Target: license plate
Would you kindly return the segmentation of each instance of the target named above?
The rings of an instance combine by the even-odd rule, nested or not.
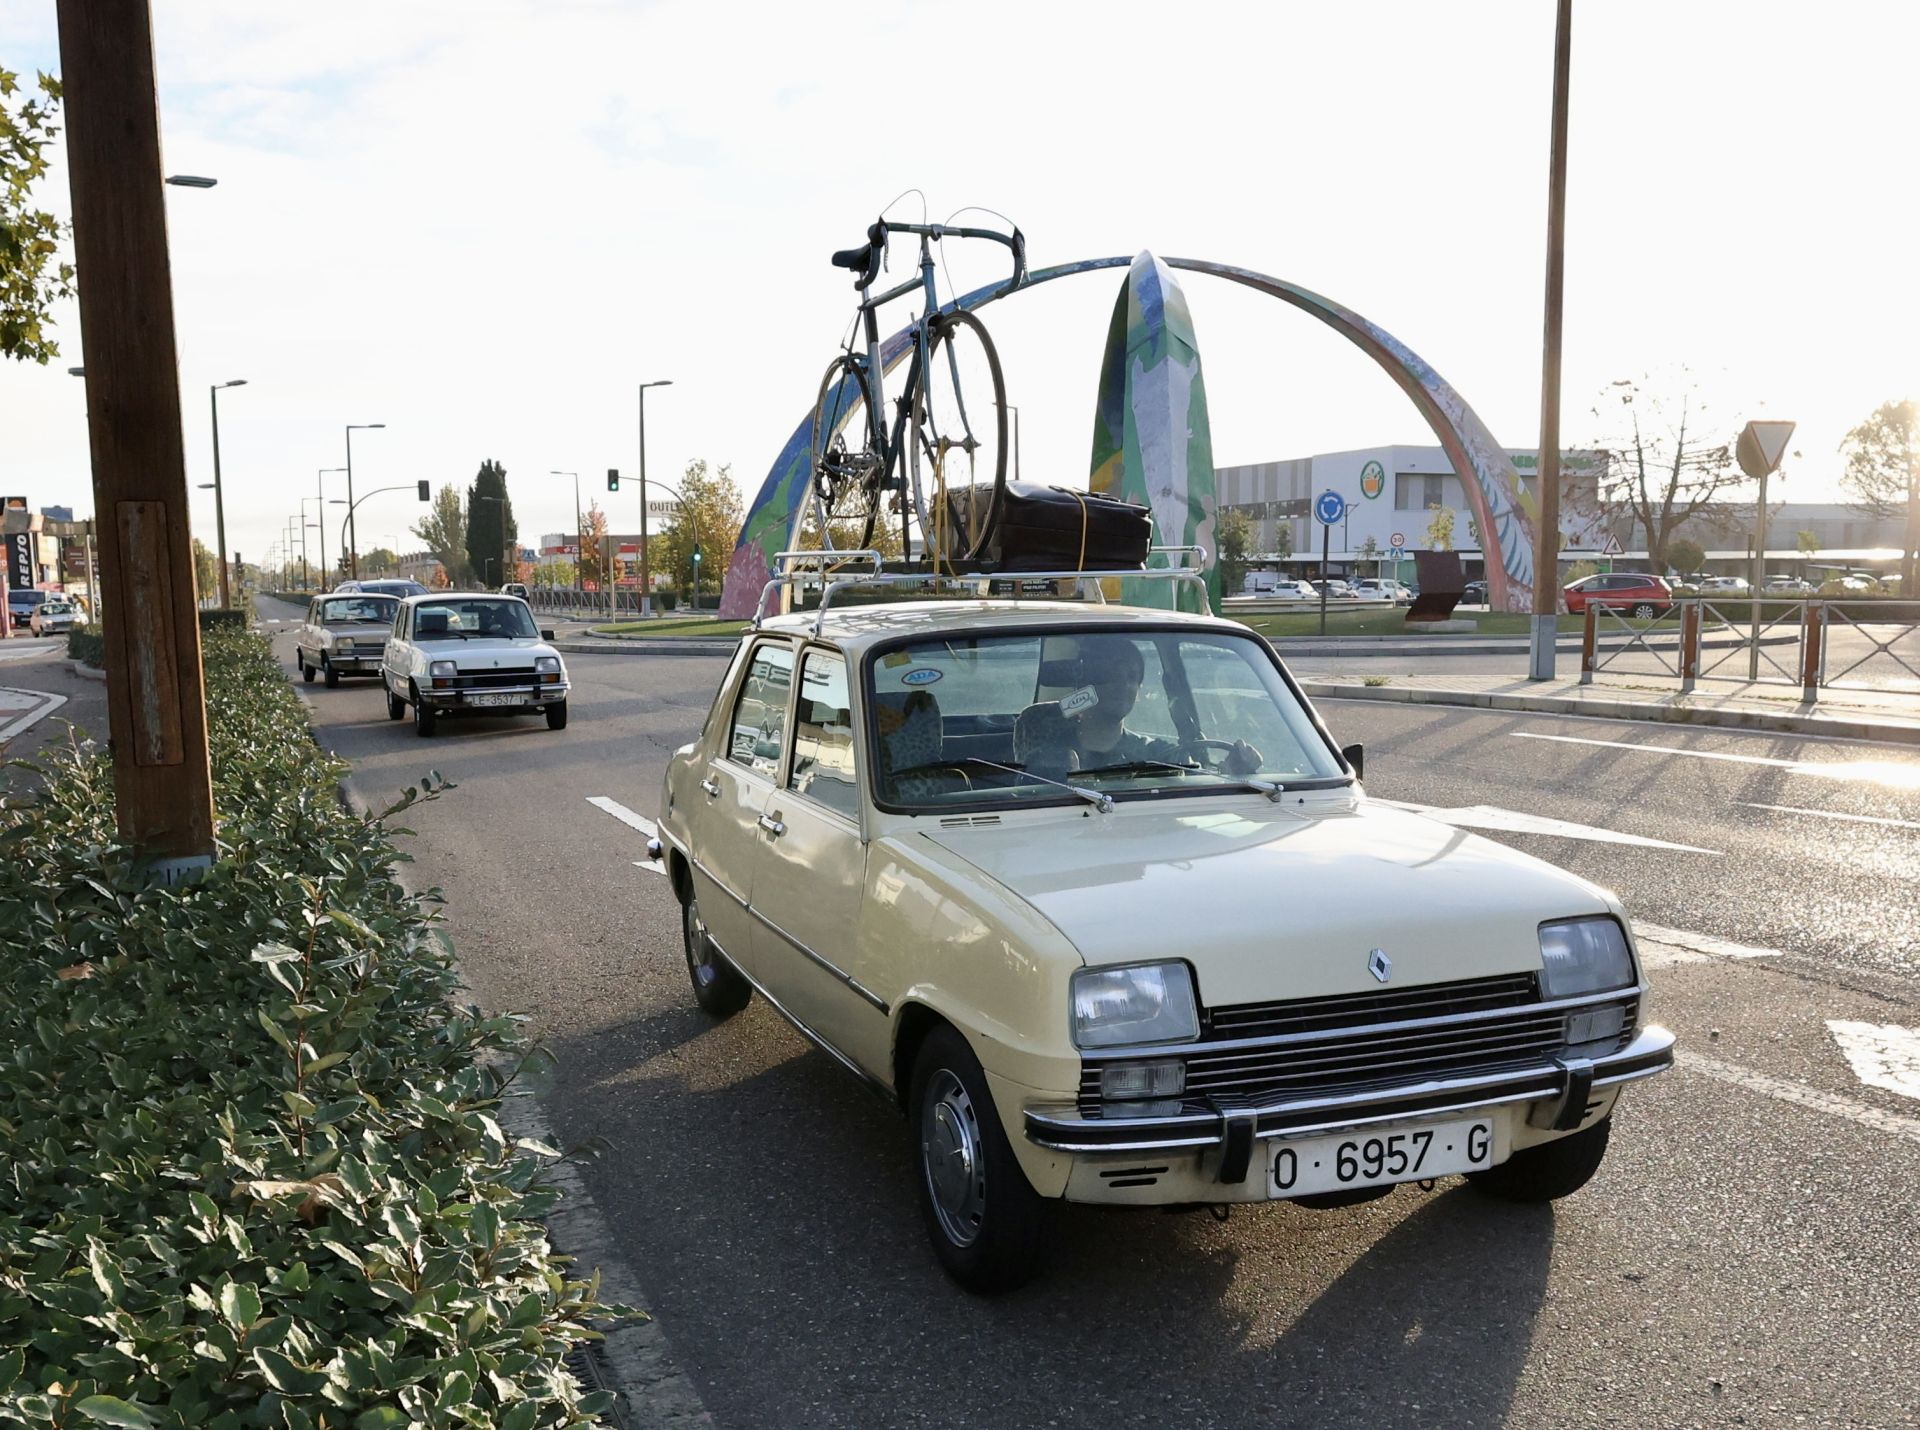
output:
[[[1404,1182],[1483,1169],[1493,1165],[1494,1124],[1490,1118],[1476,1118],[1350,1131],[1305,1138],[1279,1140],[1272,1144],[1267,1166],[1269,1197],[1282,1198]]]
[[[480,694],[469,694],[466,698],[466,703],[472,706],[511,706],[525,703],[525,697],[517,694],[505,693],[484,693]]]

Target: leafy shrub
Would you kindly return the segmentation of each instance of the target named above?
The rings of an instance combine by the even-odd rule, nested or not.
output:
[[[105,641],[103,631],[98,626],[83,626],[75,625],[68,630],[67,657],[97,669],[104,666]]]
[[[560,1426],[587,1423],[612,1397],[584,1394],[559,1362],[569,1344],[593,1337],[587,1317],[633,1314],[595,1303],[593,1285],[567,1281],[538,1221],[558,1195],[542,1179],[550,1149],[514,1141],[494,1115],[524,1052],[513,1019],[451,1006],[457,976],[433,917],[392,881],[396,812],[439,791],[429,780],[381,817],[363,819],[340,808],[334,786],[345,768],[313,745],[296,699],[258,636],[217,629],[205,641],[220,859],[197,883],[149,887],[114,840],[112,770],[102,753],[78,744],[43,763],[38,790],[0,807],[0,1230],[0,1425],[217,1427]]]
[[[204,633],[219,629],[244,630],[248,623],[248,613],[240,608],[229,607],[225,608],[202,609],[198,614],[200,628]]]

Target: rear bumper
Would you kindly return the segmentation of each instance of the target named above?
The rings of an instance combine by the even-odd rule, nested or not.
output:
[[[1029,1104],[1024,1112],[1024,1135],[1039,1148],[1075,1155],[1179,1154],[1223,1148],[1223,1180],[1240,1180],[1254,1141],[1520,1103],[1530,1104],[1526,1121],[1536,1127],[1565,1130],[1580,1126],[1591,1096],[1660,1073],[1673,1065],[1674,1034],[1658,1026],[1641,1030],[1625,1048],[1596,1060],[1568,1059],[1470,1077],[1415,1082],[1326,1097],[1299,1098],[1265,1104],[1225,1105],[1208,1100],[1188,1101],[1151,1116],[1088,1117],[1073,1103]],[[1237,1162],[1239,1174],[1227,1178]]]

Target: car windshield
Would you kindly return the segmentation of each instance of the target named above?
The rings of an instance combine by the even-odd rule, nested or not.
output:
[[[414,638],[419,641],[486,639],[533,639],[538,635],[531,613],[523,602],[510,598],[456,597],[423,601],[416,608],[414,620]]]
[[[1330,787],[1348,782],[1336,758],[1262,645],[1251,638],[1207,630],[1131,628],[1118,631],[949,636],[892,647],[871,661],[867,702],[879,802],[905,809],[987,804],[1004,807],[1080,798],[1066,784],[1123,799],[1273,787]]]
[[[399,603],[394,597],[374,595],[359,595],[328,600],[322,603],[320,620],[323,625],[348,624],[391,624]]]
[[[427,588],[419,583],[408,580],[387,581],[362,583],[360,589],[365,592],[376,593],[398,597],[403,597],[426,594]]]
[[[69,604],[59,601],[49,601],[42,604],[41,613],[47,615],[71,614],[73,608]]]

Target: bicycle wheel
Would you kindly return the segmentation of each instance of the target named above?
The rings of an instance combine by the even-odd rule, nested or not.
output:
[[[912,431],[906,435],[913,498],[925,548],[943,558],[974,559],[984,554],[997,522],[1007,475],[1007,411],[1005,387],[997,352],[983,323],[969,312],[953,312],[931,320],[926,367],[915,372]],[[960,504],[949,501],[946,495],[961,487],[970,488],[969,498]]]
[[[880,489],[883,464],[878,453],[870,385],[863,367],[849,354],[836,356],[823,377],[813,416],[809,467],[813,516],[823,549],[863,549],[870,545],[883,502]]]

